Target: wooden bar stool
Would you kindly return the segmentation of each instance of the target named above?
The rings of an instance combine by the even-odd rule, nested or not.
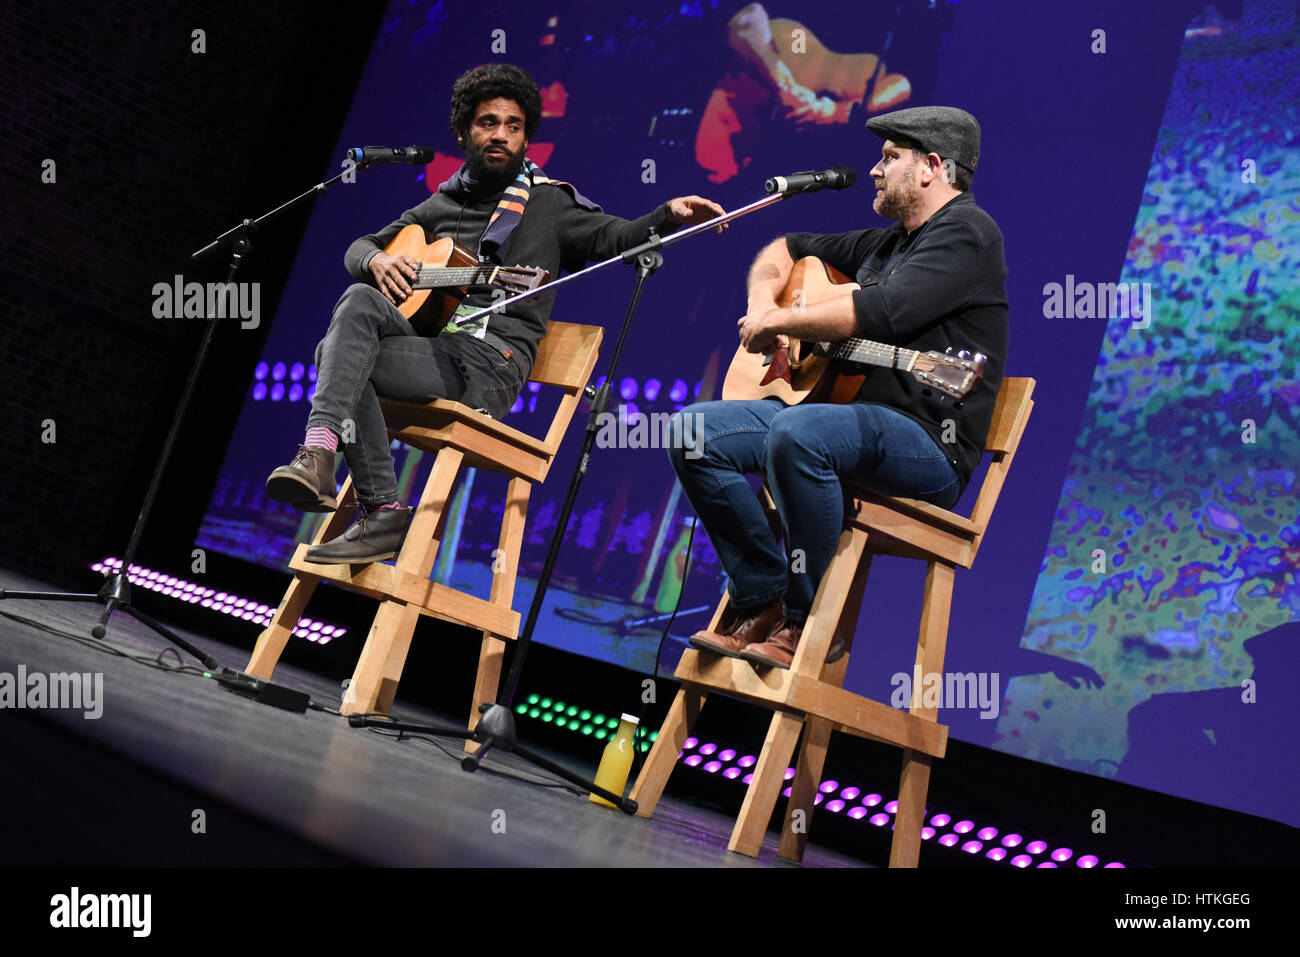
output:
[[[343,713],[390,712],[418,617],[422,614],[480,629],[483,636],[469,726],[477,724],[480,703],[496,700],[506,640],[517,638],[521,619],[512,604],[531,486],[544,481],[592,372],[604,333],[600,327],[551,321],[528,380],[565,390],[544,439],[537,439],[452,400],[438,400],[425,404],[381,400],[390,436],[436,457],[395,564],[325,565],[306,561],[306,549],[343,533],[357,509],[341,507],[321,527],[310,544],[299,544],[288,566],[296,573],[267,629],[261,635],[246,669],[249,674],[268,679],[318,583],[325,579],[376,598],[380,603],[343,702]],[[429,581],[443,533],[454,481],[463,465],[509,475],[498,549],[494,554],[492,585],[487,600]],[[340,504],[350,498],[351,477],[339,492]]]
[[[823,664],[837,632],[848,647],[854,635],[871,560],[876,555],[894,555],[924,560],[927,570],[916,662],[924,675],[943,671],[955,566],[971,568],[1032,410],[1033,379],[1005,378],[998,394],[985,450],[993,455],[970,519],[914,499],[882,497],[863,489],[849,488],[855,500],[828,571],[821,582],[789,670],[759,667],[742,660],[687,649],[674,673],[681,686],[629,797],[639,803],[638,816],[652,815],[707,695],[716,690],[775,711],[728,846],[730,850],[757,857],[801,729],[803,736],[778,853],[783,859],[801,860],[831,732],[841,731],[903,748],[903,764],[889,866],[914,867],[917,863],[932,759],[945,755],[948,729],[937,723],[936,707],[923,707],[920,686],[913,687],[911,707],[906,712],[842,689],[848,654],[832,665]],[[724,595],[709,627],[716,628],[728,604]]]

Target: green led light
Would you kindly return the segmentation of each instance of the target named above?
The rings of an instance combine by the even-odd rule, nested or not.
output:
[[[528,705],[523,703],[520,704],[515,707],[515,712],[521,715],[525,714],[528,710]]]
[[[595,729],[594,736],[599,740],[604,740],[608,736],[606,731],[602,728]]]
[[[564,703],[557,700],[553,706],[555,710],[559,712],[563,712],[567,706]]]
[[[575,716],[579,714],[579,709],[575,706],[569,706],[566,712],[570,717]]]
[[[541,716],[541,712],[538,708],[533,708],[528,711],[528,716],[535,719]]]
[[[594,729],[591,724],[584,724],[581,729],[581,733],[585,735],[589,736],[593,733]]]
[[[542,708],[547,709],[551,708],[552,704],[552,699],[548,698],[542,698],[539,703]]]
[[[590,721],[592,718],[592,713],[589,709],[585,709],[580,712],[580,716],[583,721]]]
[[[609,718],[606,723],[607,727],[613,730],[617,730],[619,724],[619,720],[614,718]]]
[[[545,712],[542,716],[543,722],[548,723],[552,722],[554,719],[553,713],[549,712]]]
[[[596,726],[601,726],[606,722],[606,718],[603,714],[597,713],[591,719]]]
[[[536,694],[530,694],[527,698],[527,703],[530,705],[536,705],[540,701],[540,697]]]
[[[652,731],[649,735],[649,740],[652,742],[656,741],[658,733],[657,731]]]
[[[649,748],[649,745],[643,743],[640,748],[643,753],[648,752]]]

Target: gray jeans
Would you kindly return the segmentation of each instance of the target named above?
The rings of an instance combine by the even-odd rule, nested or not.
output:
[[[336,305],[328,331],[316,350],[317,381],[307,428],[326,426],[344,438],[341,444],[359,502],[368,506],[384,504],[397,499],[398,488],[390,444],[378,397],[422,403],[445,397],[502,418],[523,386],[521,369],[486,343],[463,332],[430,338],[419,336],[408,320],[374,287],[357,283],[349,287]]]

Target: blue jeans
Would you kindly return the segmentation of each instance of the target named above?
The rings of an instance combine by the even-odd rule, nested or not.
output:
[[[421,403],[445,397],[483,410],[498,420],[507,412],[522,387],[523,370],[485,342],[466,333],[446,334],[431,338],[418,335],[411,323],[374,287],[356,283],[346,290],[335,308],[330,326],[316,351],[317,381],[307,428],[326,426],[344,438],[341,444],[359,502],[368,506],[386,504],[397,498],[398,488],[388,434],[378,397]]]
[[[785,405],[776,399],[698,402],[677,415],[700,415],[698,430],[672,433],[697,436],[694,448],[670,448],[670,458],[685,493],[698,514],[727,573],[732,604],[739,610],[756,609],[782,598],[786,619],[796,623],[805,621],[819,584],[828,567],[843,528],[845,498],[840,479],[844,477],[887,495],[915,498],[949,509],[962,493],[961,481],[943,451],[915,420],[889,407],[871,403]],[[763,474],[780,515],[785,547],[779,549],[757,497],[744,477],[745,473]]]

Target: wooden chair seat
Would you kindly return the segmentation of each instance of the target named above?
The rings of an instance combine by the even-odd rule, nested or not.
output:
[[[517,638],[521,619],[512,604],[531,486],[545,479],[595,365],[604,330],[598,327],[551,321],[528,381],[562,388],[564,392],[544,438],[534,437],[455,401],[441,399],[425,404],[380,399],[390,437],[436,457],[401,549],[393,564],[321,565],[306,560],[307,548],[340,535],[352,521],[356,505],[342,506],[323,523],[309,544],[299,544],[288,566],[295,574],[268,628],[262,634],[246,669],[249,674],[269,679],[318,582],[327,580],[380,601],[341,708],[344,713],[390,712],[418,617],[426,615],[480,630],[482,643],[469,724],[472,730],[479,717],[478,705],[497,697],[505,641]],[[454,483],[464,466],[502,473],[509,478],[498,546],[494,555],[490,596],[484,599],[429,580],[444,532]],[[350,476],[339,492],[339,503],[350,501],[352,489]]]
[[[823,663],[836,634],[851,648],[871,561],[878,554],[916,558],[928,563],[915,665],[926,675],[943,671],[955,567],[971,568],[1032,410],[1033,379],[1006,378],[999,389],[986,449],[993,456],[970,518],[913,499],[885,497],[850,486],[854,502],[830,565],[821,581],[790,669],[763,668],[738,659],[686,650],[674,675],[682,683],[631,794],[641,817],[652,816],[693,724],[710,692],[720,692],[773,710],[770,725],[728,847],[750,856],[758,855],[798,739],[803,733],[778,853],[791,860],[801,860],[831,732],[844,732],[902,748],[903,758],[890,866],[917,865],[931,762],[947,753],[948,728],[938,723],[936,708],[924,706],[918,684],[907,712],[843,689],[849,653],[830,666]],[[715,629],[728,607],[724,595],[708,628]]]

